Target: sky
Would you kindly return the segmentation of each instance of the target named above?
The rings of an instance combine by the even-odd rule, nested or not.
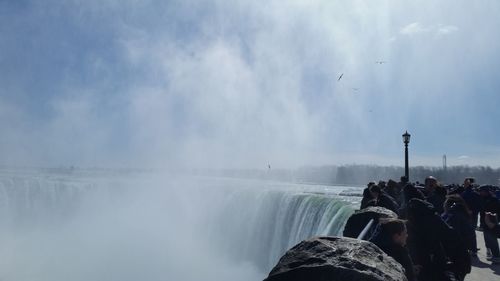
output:
[[[492,0],[478,1],[363,1],[349,0],[273,1],[235,0],[229,1],[79,0],[59,1],[0,0],[0,165],[113,167],[265,168],[269,164],[273,167],[291,168],[306,165],[355,164],[404,165],[402,135],[406,130],[412,135],[410,143],[410,165],[442,166],[442,155],[447,154],[448,165],[481,165],[500,166],[500,111],[500,52],[500,2]]]

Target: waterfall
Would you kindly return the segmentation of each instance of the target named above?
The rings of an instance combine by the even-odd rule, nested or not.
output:
[[[276,263],[285,251],[300,241],[318,235],[340,235],[345,222],[354,209],[353,204],[339,197],[337,192],[324,192],[320,187],[247,180],[209,178],[181,179],[146,173],[131,175],[89,172],[57,173],[19,171],[7,173],[2,171],[0,177],[0,280],[65,280],[69,271],[76,276],[72,280],[203,280],[234,280],[235,273],[239,280],[261,280]]]
[[[24,176],[16,175],[14,176],[4,176],[0,178],[0,224],[4,227],[19,227],[36,224],[45,224],[59,221],[70,214],[75,212],[80,205],[82,197],[93,185],[88,182],[80,182],[77,180],[72,180],[42,177],[30,175]]]
[[[232,258],[252,260],[264,271],[268,272],[288,249],[304,239],[320,235],[340,235],[347,218],[354,212],[353,204],[331,196],[284,190],[248,191],[235,191],[223,202],[215,221],[212,225],[227,226],[217,229],[211,235],[222,237],[229,236],[234,238],[220,242],[225,247],[225,251],[234,254]]]

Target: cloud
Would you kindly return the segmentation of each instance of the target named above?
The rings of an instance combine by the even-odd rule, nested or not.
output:
[[[470,159],[470,157],[466,155],[461,155],[463,156],[460,156],[459,155],[458,160],[463,161]]]
[[[63,6],[56,0],[44,5],[30,4],[5,13],[0,22],[5,28],[1,44],[0,65],[0,117],[0,129],[7,137],[0,141],[0,150],[6,163],[13,159],[24,159],[27,164],[38,158],[45,165],[73,164],[100,165],[121,163],[140,166],[182,162],[199,166],[261,167],[270,162],[273,167],[321,163],[364,161],[363,155],[370,155],[375,163],[399,163],[400,135],[406,128],[417,136],[433,135],[442,131],[457,132],[454,123],[474,129],[475,136],[491,130],[497,117],[493,105],[498,103],[499,81],[492,75],[498,72],[498,39],[491,36],[491,28],[476,30],[464,23],[476,19],[481,26],[492,27],[500,23],[496,17],[482,15],[496,9],[478,6],[477,11],[460,8],[448,13],[441,13],[446,3],[431,11],[400,4],[389,7],[372,3],[321,1],[306,4],[302,1],[270,1],[264,5],[253,1],[160,1],[103,1],[71,1]],[[421,137],[421,154],[428,155],[448,146],[450,155],[466,154],[480,158],[461,143],[446,143],[444,138],[437,140]],[[455,112],[471,110],[488,109],[492,116],[457,116]],[[409,36],[438,38],[455,34],[453,40],[398,40]],[[438,123],[431,117],[437,111],[442,112]],[[443,100],[454,110],[443,110]],[[482,94],[471,97],[478,90],[479,80]],[[482,141],[470,140],[472,148]],[[387,112],[400,112],[400,119]],[[480,47],[480,52],[463,52],[473,49]],[[337,82],[339,73],[344,73],[342,80]],[[374,64],[378,60],[388,61],[384,64]],[[449,138],[458,139],[462,137],[451,134]],[[473,34],[472,38],[460,35]]]
[[[459,30],[458,27],[451,25],[448,25],[444,26],[439,26],[437,29],[437,33],[440,34],[444,35],[449,34],[455,32],[457,32]]]
[[[400,29],[400,34],[409,36],[413,35],[418,34],[430,33],[436,35],[447,35],[458,31],[460,29],[456,26],[452,25],[445,25],[441,24],[425,26],[422,24],[418,22],[414,22],[405,26]]]
[[[414,22],[405,26],[400,29],[400,33],[404,35],[408,35],[422,33],[428,32],[431,30],[427,27],[423,27],[419,22]]]

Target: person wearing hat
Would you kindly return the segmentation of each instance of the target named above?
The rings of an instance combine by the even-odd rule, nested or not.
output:
[[[481,197],[482,201],[482,209],[480,213],[480,224],[483,230],[484,239],[488,254],[486,258],[494,263],[500,263],[500,251],[497,236],[494,230],[488,227],[485,220],[486,218],[486,213],[498,216],[500,213],[500,201],[492,195],[491,190],[491,186],[487,185],[481,185],[479,188],[479,193]]]

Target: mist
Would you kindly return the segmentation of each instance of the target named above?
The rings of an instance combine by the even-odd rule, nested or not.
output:
[[[24,169],[0,169],[0,265],[0,276],[6,280],[187,280],[262,280],[285,251],[299,241],[315,235],[339,235],[347,218],[353,211],[353,204],[331,196],[343,190],[329,186],[330,197],[306,192],[327,192],[325,187],[259,181],[205,177],[180,177],[148,172],[120,173],[98,170],[73,170],[70,174],[55,170]]]
[[[217,190],[200,188],[199,183],[163,177],[151,174],[115,177],[108,175],[98,180],[94,177],[100,174],[90,173],[91,177],[79,175],[65,176],[54,174],[57,178],[48,179],[41,175],[31,175],[25,180],[17,180],[15,188],[9,192],[9,178],[4,175],[0,178],[0,189],[4,195],[1,200],[2,220],[0,234],[0,244],[3,250],[0,256],[0,275],[7,280],[203,280],[237,280],[259,280],[264,276],[255,266],[248,263],[230,261],[210,235],[215,228],[202,221],[212,218],[221,206],[208,208],[213,198],[225,199]],[[210,191],[210,195],[200,196],[195,194],[203,190]],[[187,193],[177,187],[181,185],[193,193]]]

